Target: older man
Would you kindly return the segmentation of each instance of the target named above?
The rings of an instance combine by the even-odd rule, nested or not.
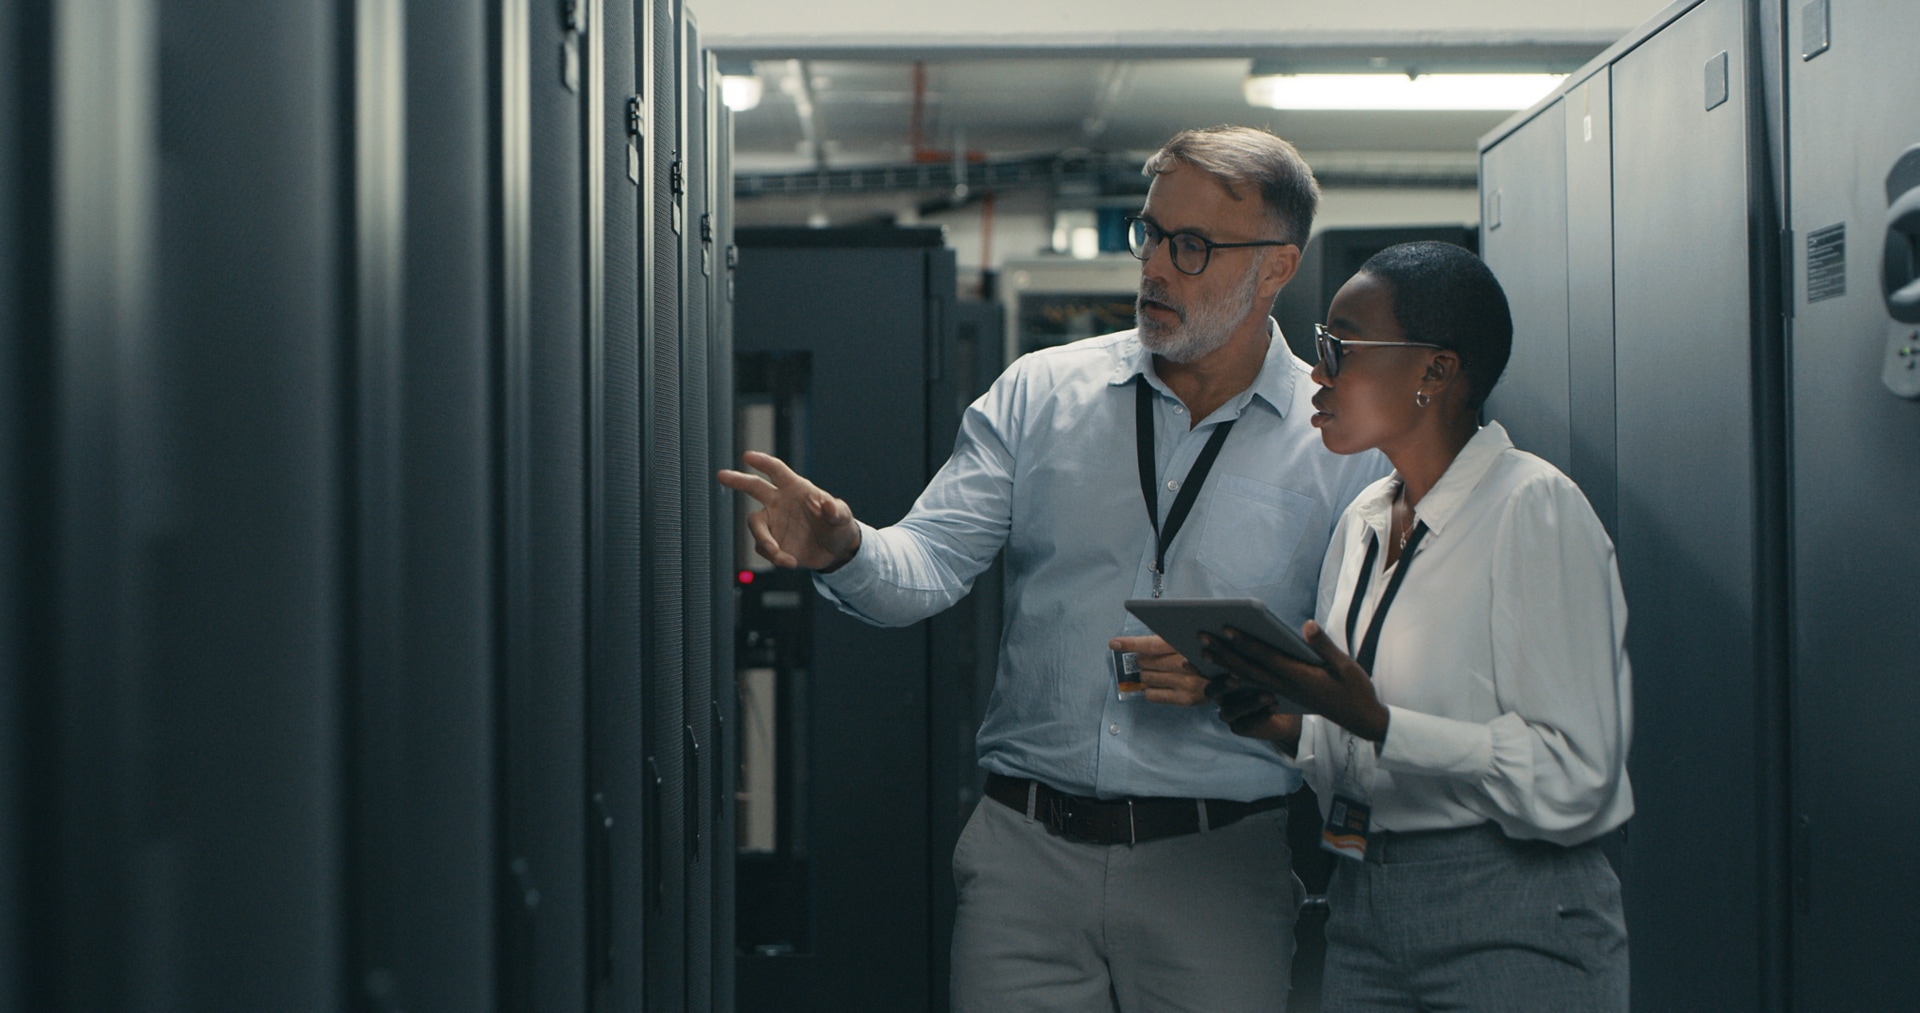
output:
[[[745,458],[768,478],[723,470],[720,481],[766,504],[750,521],[761,554],[778,565],[816,569],[816,587],[845,611],[877,625],[908,625],[950,606],[1005,546],[1009,605],[996,682],[977,742],[988,794],[961,834],[952,863],[959,895],[953,945],[953,1008],[962,1013],[1171,1010],[1217,1013],[1284,1008],[1297,898],[1285,836],[1285,798],[1300,782],[1270,748],[1235,737],[1204,703],[1204,679],[1122,609],[1127,597],[1257,596],[1296,627],[1313,612],[1320,562],[1341,509],[1387,468],[1378,455],[1333,456],[1310,426],[1308,366],[1293,356],[1266,312],[1297,267],[1319,197],[1311,171],[1289,144],[1261,130],[1225,127],[1180,133],[1146,163],[1150,195],[1130,227],[1130,249],[1143,262],[1135,329],[1031,354],[1014,363],[966,413],[953,455],[902,521],[878,530],[856,521],[848,506],[764,454]],[[1143,692],[1120,692],[1137,664]]]

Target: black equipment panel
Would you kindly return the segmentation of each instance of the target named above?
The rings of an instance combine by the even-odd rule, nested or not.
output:
[[[1565,116],[1559,106],[1549,108],[1483,156],[1483,258],[1499,279],[1526,279],[1521,284],[1504,284],[1514,323],[1511,357],[1502,379],[1488,399],[1485,415],[1505,426],[1516,446],[1539,456],[1565,471],[1569,468],[1568,234]]]
[[[776,946],[739,956],[738,1000],[741,1010],[840,1008],[926,1009],[933,1000],[930,951],[934,867],[949,877],[950,849],[930,846],[929,756],[930,626],[878,630],[813,600],[804,695],[792,733],[806,741],[802,770],[790,772],[805,788],[804,862],[799,868],[811,937],[790,951]],[[933,457],[929,437],[929,355],[945,356],[952,345],[953,253],[942,248],[938,230],[770,230],[741,231],[735,346],[739,353],[804,353],[812,363],[805,390],[804,475],[850,502],[858,516],[885,525],[904,515],[952,444],[950,431]],[[752,904],[780,903],[791,895],[753,890],[762,866],[742,858],[740,899],[744,927]],[[750,586],[743,614],[757,616],[765,593],[812,596],[805,584],[767,580]]]
[[[521,894],[514,943],[503,971],[526,1011],[585,1008],[586,965],[585,628],[586,501],[584,320],[585,312],[583,118],[577,73],[571,82],[557,71],[569,46],[577,58],[580,32],[554,6],[528,4],[525,44],[528,146],[526,327],[520,344],[509,335],[503,379],[507,412],[506,592],[509,617],[502,716],[505,728],[508,872]]]
[[[344,1005],[339,920],[346,887],[339,860],[344,821],[341,669],[351,663],[341,565],[350,555],[339,380],[343,336],[357,332],[338,199],[336,120],[334,51],[344,27],[326,8],[272,5],[153,18],[106,3],[76,8],[12,4],[4,18],[17,31],[6,63],[25,136],[8,134],[15,230],[3,240],[16,315],[1,332],[18,400],[6,425],[28,493],[8,554],[26,564],[0,574],[24,619],[17,717],[19,868],[8,892],[20,911],[16,990],[0,1002],[28,1009],[335,1009]],[[160,54],[223,53],[167,80],[161,94]]]
[[[686,1002],[689,1009],[710,1009],[713,978],[712,947],[714,841],[715,697],[712,549],[712,498],[710,323],[711,242],[710,183],[707,174],[707,79],[693,14],[682,12],[677,78],[681,91],[679,133],[683,164],[684,215],[681,242],[682,429],[683,441],[687,641],[684,734],[688,749],[685,775],[687,844],[686,893]]]
[[[1883,382],[1886,372],[1912,369],[1900,350],[1920,342],[1920,328],[1893,315],[1881,275],[1883,257],[1907,242],[1888,225],[1889,213],[1920,180],[1899,171],[1916,164],[1907,152],[1920,141],[1920,111],[1913,106],[1920,76],[1910,52],[1920,33],[1920,8],[1904,0],[1851,0],[1845,3],[1789,4],[1788,32],[1794,297],[1791,369],[1793,577],[1793,997],[1797,1010],[1894,1009],[1911,1002],[1916,974],[1909,941],[1920,935],[1920,890],[1906,870],[1920,830],[1920,813],[1904,802],[1920,778],[1920,752],[1910,728],[1920,700],[1914,677],[1920,632],[1907,616],[1920,581],[1920,530],[1906,520],[1920,498],[1920,404],[1896,396]],[[1808,238],[1844,225],[1839,291],[1816,292]]]
[[[588,186],[603,196],[599,209],[588,207],[589,270],[597,255],[601,271],[589,280],[589,297],[598,290],[599,320],[589,324],[588,441],[592,478],[589,485],[589,788],[586,813],[588,910],[586,959],[592,1010],[639,1010],[644,1002],[644,939],[647,885],[644,840],[646,805],[640,569],[643,482],[641,358],[643,295],[640,228],[643,219],[644,139],[639,133],[637,34],[645,30],[634,18],[650,9],[646,4],[611,3],[595,7],[601,21],[585,38],[588,88],[598,88],[582,106],[587,119]]]
[[[1761,927],[1776,914],[1765,905],[1763,839],[1770,831],[1762,805],[1763,753],[1780,745],[1758,740],[1762,712],[1759,513],[1754,375],[1756,322],[1750,313],[1749,184],[1748,95],[1743,87],[1709,110],[1702,92],[1703,66],[1727,53],[1733,82],[1747,75],[1743,8],[1733,0],[1708,0],[1623,57],[1613,67],[1615,283],[1619,563],[1631,613],[1628,632],[1636,701],[1632,760],[1637,809],[1627,849],[1631,872],[1624,889],[1634,943],[1635,997],[1658,1008],[1762,1007]],[[1718,939],[1710,960],[1697,945],[1702,938]]]
[[[642,365],[646,407],[642,572],[645,658],[646,755],[642,772],[649,791],[644,817],[648,890],[645,989],[648,1008],[683,1008],[687,993],[687,867],[692,858],[687,784],[691,747],[687,725],[688,637],[700,635],[688,625],[685,494],[682,309],[684,186],[679,59],[680,0],[655,0],[648,34],[647,109],[651,199],[642,264],[651,309]]]
[[[217,11],[115,0],[0,7],[0,814],[0,1008],[44,1010],[597,1010],[687,1007],[690,955],[698,1008],[728,1008],[730,919],[685,906],[687,861],[702,863],[703,892],[732,889],[712,850],[730,830],[730,782],[711,759],[729,716],[731,684],[713,679],[716,622],[731,623],[712,528],[711,433],[725,433],[727,319],[703,245],[683,250],[682,180],[719,192],[709,132],[724,116],[696,105],[681,143],[678,77],[708,72],[676,5],[580,3],[246,5]],[[696,224],[730,236],[723,202]]]
[[[422,1009],[490,1009],[495,981],[494,627],[490,546],[493,540],[491,282],[488,253],[489,139],[483,112],[471,99],[490,79],[486,25],[479,11],[452,2],[429,2],[391,10],[363,8],[351,34],[365,76],[355,89],[354,272],[359,308],[347,440],[355,548],[350,583],[348,710],[348,989],[358,1002]],[[389,97],[401,81],[408,99],[402,119]]]
[[[712,528],[714,726],[711,742],[712,764],[712,988],[711,1009],[729,1011],[735,1009],[735,881],[737,746],[740,730],[734,632],[736,624],[735,545],[732,530],[736,494],[710,479],[706,484]],[[707,67],[710,229],[704,230],[706,285],[712,323],[708,351],[712,397],[710,407],[710,469],[737,467],[734,456],[733,270],[737,260],[733,239],[732,114],[723,101],[717,64],[708,53]]]
[[[1371,256],[1390,246],[1415,241],[1441,241],[1478,252],[1481,237],[1469,226],[1405,226],[1393,227],[1328,228],[1317,232],[1304,250],[1296,274],[1276,298],[1273,315],[1294,354],[1310,364],[1316,361],[1313,324],[1324,322],[1333,297]],[[1131,315],[1121,327],[1131,326]]]
[[[31,293],[25,264],[40,258],[47,239],[44,220],[32,226],[29,199],[46,188],[28,182],[34,175],[27,137],[47,135],[31,130],[20,91],[28,83],[18,69],[36,65],[22,44],[22,27],[35,28],[19,4],[0,10],[0,117],[0,321],[0,758],[0,846],[0,878],[11,884],[22,880],[22,800],[26,792],[21,781],[27,674],[32,669],[28,587],[43,580],[45,566],[23,537],[33,488],[45,489],[45,480],[29,482],[28,451],[32,429],[46,430],[39,411],[29,411],[33,385],[44,377],[45,338],[32,342],[28,335],[49,333],[45,301]],[[0,909],[0,1003],[16,1003],[22,994],[21,945],[25,906],[17,902]]]
[[[1616,455],[1612,105],[1611,69],[1603,67],[1568,93],[1564,101],[1566,146],[1565,154],[1567,373],[1568,442],[1565,472],[1576,481],[1610,534],[1616,531]]]

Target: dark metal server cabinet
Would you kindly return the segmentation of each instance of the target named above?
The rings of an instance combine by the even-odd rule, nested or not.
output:
[[[643,817],[646,889],[645,992],[648,1009],[683,1009],[687,994],[687,867],[691,860],[689,812],[692,743],[687,721],[688,638],[699,634],[688,627],[685,420],[683,400],[682,274],[685,261],[685,208],[680,59],[682,4],[677,0],[655,0],[645,36],[647,67],[645,75],[650,207],[645,226],[642,264],[649,306],[642,364],[645,396],[642,568],[644,579],[642,609],[646,670],[643,678],[646,746],[642,769],[647,792]]]
[[[359,321],[345,351],[344,392],[350,564],[343,574],[350,663],[344,668],[346,808],[345,987],[350,1003],[424,1010],[492,1009],[497,985],[495,910],[501,860],[496,851],[495,672],[499,642],[494,623],[495,448],[491,423],[496,405],[493,262],[488,241],[496,224],[489,86],[497,72],[488,15],[470,5],[435,0],[396,8],[361,8],[344,44],[357,54],[357,78],[350,90],[354,174],[349,214],[356,232],[353,283]]]
[[[341,674],[354,662],[343,570],[353,564],[353,411],[339,399],[341,374],[359,369],[344,343],[371,332],[393,340],[392,301],[358,284],[369,256],[385,257],[370,274],[389,282],[400,268],[390,203],[357,224],[342,213],[375,195],[349,186],[341,165],[357,145],[336,62],[365,25],[315,5],[179,11],[161,20],[143,3],[65,4],[8,4],[1,28],[7,231],[0,238],[4,299],[6,492],[6,653],[9,864],[4,1006],[27,1009],[338,1009],[349,1001],[343,934],[346,725],[353,721]],[[185,73],[163,74],[166,58],[220,52]],[[382,198],[400,185],[387,164],[364,181]]]
[[[734,633],[736,620],[735,547],[731,529],[735,494],[711,479],[714,470],[734,466],[733,272],[738,256],[733,241],[732,114],[723,101],[718,63],[711,52],[705,52],[707,154],[704,165],[709,211],[701,230],[703,287],[709,308],[709,454],[706,481],[708,515],[712,525],[710,542],[712,610],[713,677],[710,779],[711,784],[709,866],[711,881],[711,1000],[707,1008],[728,1013],[735,1008],[735,796],[737,767],[733,760],[739,732]]]
[[[713,559],[712,374],[712,217],[710,209],[708,79],[695,16],[683,8],[679,25],[676,77],[680,90],[678,125],[680,160],[678,172],[684,210],[680,243],[681,392],[686,640],[683,734],[685,746],[686,908],[686,1008],[703,1011],[712,1007],[714,897],[717,814],[726,801],[717,794],[716,753],[720,716],[716,695]]]
[[[1559,93],[1482,141],[1483,253],[1509,293],[1517,320],[1513,364],[1489,408],[1494,419],[1511,418],[1515,441],[1559,465],[1581,484],[1614,537],[1630,614],[1627,645],[1634,665],[1635,709],[1630,767],[1638,810],[1622,840],[1607,843],[1622,878],[1632,942],[1635,1003],[1646,1008],[1772,1008],[1778,1002],[1785,920],[1780,696],[1786,677],[1776,634],[1784,619],[1782,500],[1777,363],[1781,348],[1766,257],[1778,222],[1768,198],[1768,110],[1759,101],[1762,9],[1736,0],[1677,3],[1568,80]]]
[[[1920,630],[1907,618],[1920,589],[1920,529],[1906,520],[1920,496],[1920,385],[1920,301],[1915,298],[1920,196],[1920,67],[1912,57],[1920,32],[1920,6],[1904,0],[1795,1],[1786,5],[1790,199],[1792,484],[1794,924],[1793,996],[1796,1010],[1889,1009],[1909,1004],[1920,981],[1911,946],[1920,933],[1920,890],[1910,868],[1920,817],[1906,802],[1920,778],[1920,752],[1910,728],[1920,703],[1915,659],[1920,656]]]
[[[954,820],[955,797],[933,798],[934,783],[955,792],[957,748],[932,719],[955,725],[953,704],[931,702],[934,693],[961,692],[973,671],[936,678],[937,622],[890,630],[870,627],[817,600],[805,573],[749,570],[743,559],[740,657],[744,692],[764,702],[775,732],[764,759],[777,755],[777,807],[743,803],[738,898],[738,1007],[743,1010],[853,1009],[917,1010],[944,1003],[945,982],[934,979],[933,941],[952,912],[937,910],[933,876],[950,876],[951,841],[935,840]],[[933,435],[930,417],[952,418],[953,406],[934,407],[935,392],[952,371],[954,260],[936,229],[759,229],[739,232],[735,340],[741,405],[765,404],[769,445],[822,487],[848,500],[859,517],[883,525],[902,517],[952,447],[952,430]],[[742,737],[754,735],[755,717],[742,713]],[[778,813],[758,831],[762,811]]]
[[[586,969],[592,1011],[638,1010],[645,1001],[646,857],[645,713],[642,698],[643,649],[641,608],[642,474],[642,322],[648,309],[641,260],[641,234],[646,218],[647,142],[641,92],[645,64],[639,49],[650,4],[619,1],[591,5],[584,45],[586,148],[588,297],[587,348],[588,561],[587,805],[587,878]]]

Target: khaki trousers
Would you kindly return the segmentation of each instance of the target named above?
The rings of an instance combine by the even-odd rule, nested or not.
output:
[[[952,1009],[957,1013],[1160,1013],[1282,1013],[1285,1008],[1301,890],[1291,871],[1286,808],[1259,813],[1220,829],[1132,845],[1091,845],[1055,837],[1043,824],[992,799],[982,799],[962,833],[952,862],[959,899],[952,948]]]

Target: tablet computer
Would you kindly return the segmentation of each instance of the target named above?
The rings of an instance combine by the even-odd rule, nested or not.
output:
[[[1272,613],[1263,601],[1253,598],[1162,598],[1125,600],[1124,607],[1165,640],[1208,678],[1221,678],[1227,670],[1205,660],[1199,636],[1203,632],[1218,638],[1225,627],[1231,626],[1268,643],[1286,655],[1316,666],[1323,666],[1324,662],[1295,630]],[[1281,713],[1300,713],[1298,705],[1282,696],[1277,698]]]

